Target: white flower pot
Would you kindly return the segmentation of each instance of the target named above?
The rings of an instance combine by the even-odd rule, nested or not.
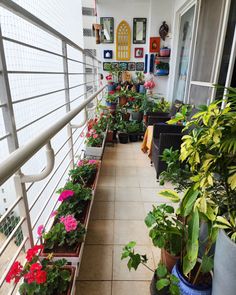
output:
[[[106,136],[106,134],[104,134],[103,137],[103,142],[101,147],[92,147],[86,146],[85,149],[85,156],[91,158],[100,160],[102,157],[103,152],[105,144]]]

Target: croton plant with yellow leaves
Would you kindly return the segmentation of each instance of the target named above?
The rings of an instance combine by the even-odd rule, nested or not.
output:
[[[217,236],[217,232],[218,228],[223,228],[231,239],[236,243],[236,111],[233,106],[233,103],[227,103],[224,109],[220,109],[222,101],[218,101],[210,104],[209,106],[200,106],[198,114],[195,114],[187,124],[185,130],[187,134],[183,136],[183,142],[181,146],[180,159],[181,161],[189,164],[192,175],[191,179],[194,183],[187,190],[182,199],[175,191],[169,190],[162,191],[161,195],[166,197],[175,202],[180,202],[179,215],[184,219],[188,229],[188,240],[182,254],[183,254],[182,260],[183,272],[185,275],[189,274],[196,264],[198,257],[199,229],[201,221],[204,220],[208,222],[208,238],[203,259],[207,256],[211,246]],[[231,98],[236,99],[236,89],[231,89]]]

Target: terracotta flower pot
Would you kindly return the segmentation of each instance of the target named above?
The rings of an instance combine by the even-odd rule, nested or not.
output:
[[[180,257],[178,256],[174,256],[172,255],[164,249],[162,247],[161,252],[161,262],[164,263],[169,271],[170,272],[171,272],[175,264],[176,264]]]
[[[106,138],[106,142],[113,142],[113,131],[108,131],[107,134]]]
[[[119,97],[119,105],[122,106],[126,104],[127,102],[127,97],[126,96],[123,96]]]

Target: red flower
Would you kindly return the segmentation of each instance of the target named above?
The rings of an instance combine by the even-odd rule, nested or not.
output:
[[[108,92],[110,96],[111,95],[115,94],[115,91],[113,90]]]
[[[88,138],[92,135],[89,133],[87,133],[86,136]]]
[[[26,258],[28,262],[32,261],[32,260],[37,253],[38,255],[38,251],[43,249],[43,246],[41,245],[35,245],[35,246],[27,251]]]
[[[44,270],[36,272],[35,276],[35,280],[37,284],[41,284],[45,283],[47,279],[47,275],[46,271],[42,271]]]
[[[35,280],[35,274],[32,272],[30,272],[26,274],[25,273],[24,278],[27,282],[29,284],[33,283]]]
[[[134,97],[130,97],[129,99],[128,97],[128,101],[132,101],[131,102],[135,100],[135,98]]]
[[[38,271],[42,269],[42,265],[38,263],[33,263],[30,268],[30,271],[35,272],[33,271]]]
[[[15,261],[11,268],[6,277],[6,282],[9,283],[10,283],[12,279],[16,280],[13,282],[18,283],[21,277],[21,273],[23,269],[23,267],[20,262],[16,261]]]
[[[94,134],[93,137],[94,139],[98,138],[98,134]]]
[[[106,78],[107,81],[112,80],[112,75],[107,75]]]
[[[120,91],[121,90],[121,86],[119,84],[116,88],[117,91]]]

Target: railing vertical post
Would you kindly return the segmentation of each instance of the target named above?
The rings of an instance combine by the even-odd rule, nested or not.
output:
[[[86,100],[88,96],[87,93],[87,82],[86,67],[86,55],[87,54],[83,53],[83,73],[85,73],[84,78],[84,86],[85,100]]]
[[[68,62],[67,49],[67,45],[65,41],[62,41],[62,45],[63,63],[64,78],[65,92],[65,102],[67,103],[66,106],[66,112],[68,112],[71,110],[70,103],[70,98],[69,81],[69,77]],[[68,143],[70,151],[70,158],[71,162],[70,166],[72,170],[73,169],[74,161],[74,151],[73,138],[72,129],[70,124],[68,124],[67,127],[67,134],[69,139]]]
[[[10,134],[7,139],[9,153],[14,152],[19,146],[13,107],[10,87],[8,74],[5,54],[3,41],[1,27],[0,25],[0,70],[2,73],[0,76],[0,90],[1,102],[7,105],[3,110],[3,119],[6,132]],[[29,236],[30,246],[33,246],[33,237],[30,218],[28,210],[28,203],[26,190],[25,185],[21,183],[20,174],[20,170],[18,175],[14,177],[14,182],[16,194],[17,197],[22,196],[23,198],[23,204],[21,201],[19,204],[19,215],[25,217],[27,222],[27,227],[24,222],[21,228],[22,228],[23,235],[26,237]],[[26,247],[30,247],[27,244]]]

